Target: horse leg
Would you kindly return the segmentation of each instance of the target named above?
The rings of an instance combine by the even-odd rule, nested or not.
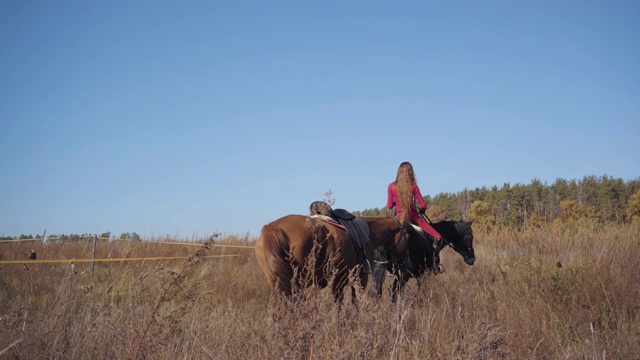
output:
[[[397,298],[399,290],[399,283],[400,281],[398,276],[397,275],[394,279],[392,286],[391,292],[392,294],[392,301],[394,304],[397,300]]]
[[[375,295],[379,300],[382,295],[382,289],[386,274],[386,270],[384,265],[379,264],[375,264],[372,271],[373,289],[371,290],[375,291]]]
[[[364,291],[365,291],[367,287],[369,280],[369,274],[364,272],[361,268],[358,275],[360,282],[359,284],[363,292]],[[356,291],[355,287],[352,287],[353,290],[352,297],[355,303],[356,297]]]

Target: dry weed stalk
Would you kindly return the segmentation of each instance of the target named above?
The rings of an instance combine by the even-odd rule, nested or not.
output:
[[[186,261],[186,265],[181,273],[173,271],[168,271],[171,278],[170,283],[158,285],[163,289],[157,299],[147,322],[141,334],[136,350],[135,354],[131,359],[136,359],[140,358],[141,354],[149,333],[153,327],[156,331],[154,339],[164,346],[168,341],[168,337],[172,335],[178,326],[180,321],[186,310],[187,306],[191,304],[192,296],[189,296],[189,291],[182,287],[186,278],[194,272],[196,268],[202,261],[202,257],[210,248],[211,240],[208,240],[191,256]],[[164,328],[159,325],[158,317],[163,306],[169,301],[175,299],[183,300],[175,309],[171,309],[168,314],[163,315],[163,319]],[[161,261],[158,266],[158,271],[164,270],[164,265]]]

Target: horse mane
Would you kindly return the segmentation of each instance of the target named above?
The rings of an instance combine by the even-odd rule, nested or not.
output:
[[[294,272],[291,264],[288,259],[290,250],[289,244],[289,240],[286,234],[280,227],[273,223],[269,223],[263,227],[260,235],[263,240],[266,262],[266,268],[274,288],[287,294],[291,293],[291,285],[290,281],[293,277]],[[272,256],[266,256],[266,253],[270,253]]]
[[[465,234],[468,232],[469,227],[470,223],[462,221],[458,222],[454,222],[454,225],[455,227],[460,233]]]
[[[443,220],[431,225],[442,235],[446,238],[447,236],[446,234],[458,233],[461,234],[466,234],[468,230],[468,222],[460,221],[447,220]]]

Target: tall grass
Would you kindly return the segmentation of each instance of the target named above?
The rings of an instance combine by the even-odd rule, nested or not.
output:
[[[520,231],[475,232],[476,264],[468,267],[450,248],[442,251],[445,274],[427,277],[420,286],[412,279],[396,304],[391,303],[389,294],[390,278],[385,282],[385,295],[380,301],[367,297],[368,289],[358,289],[355,302],[335,303],[330,290],[307,289],[294,304],[273,298],[253,255],[229,258],[205,258],[222,253],[252,253],[251,249],[225,249],[126,241],[98,243],[97,257],[111,257],[189,256],[188,260],[96,263],[92,276],[88,263],[77,263],[75,275],[67,264],[28,264],[27,256],[34,243],[0,243],[0,259],[25,259],[29,270],[20,265],[0,265],[0,356],[19,359],[183,359],[253,359],[257,358],[330,359],[409,359],[426,357],[440,359],[514,359],[529,358],[552,359],[631,359],[640,354],[640,227],[630,226],[587,227],[578,226]],[[38,259],[85,258],[91,255],[91,245],[82,243],[35,244]],[[230,237],[217,243],[252,244],[247,238]]]

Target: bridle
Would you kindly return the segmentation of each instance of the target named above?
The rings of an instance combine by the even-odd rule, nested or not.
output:
[[[462,254],[465,256],[469,255],[470,257],[473,253],[473,249],[466,244],[470,244],[472,240],[473,236],[471,231],[466,231],[464,235],[464,245],[466,245],[466,249],[460,249],[460,251],[456,249],[455,245],[451,243],[445,238],[444,239],[445,245],[447,245],[453,249],[453,250]]]

